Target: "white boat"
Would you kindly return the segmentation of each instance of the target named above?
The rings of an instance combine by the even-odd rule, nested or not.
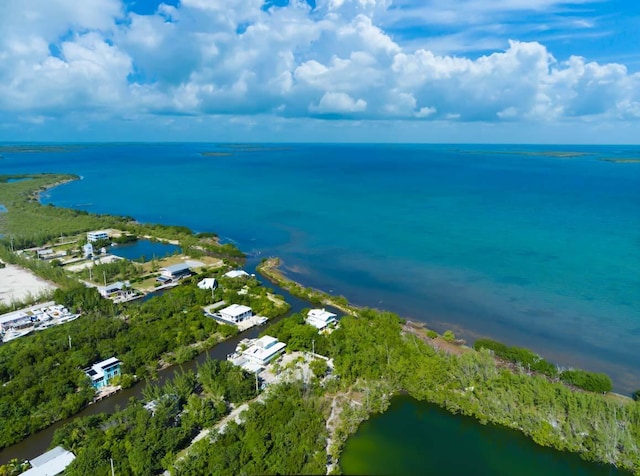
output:
[[[73,321],[73,320],[77,319],[80,315],[81,314],[70,314],[72,315],[68,315],[58,318],[56,324],[62,324]]]
[[[5,343],[15,339],[26,335],[32,332],[35,329],[32,327],[18,330],[12,328],[5,332],[1,340]]]
[[[38,331],[47,329],[53,327],[57,325],[56,322],[50,321],[48,321],[38,325],[35,327],[35,331]]]

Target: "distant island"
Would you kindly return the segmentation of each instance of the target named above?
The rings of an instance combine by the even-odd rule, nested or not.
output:
[[[618,163],[640,163],[640,158],[599,158],[598,160],[607,162]]]
[[[233,154],[232,152],[212,151],[204,151],[206,152],[201,152],[201,155],[207,157],[217,157],[232,156]]]
[[[469,150],[453,149],[457,152],[471,154],[486,154],[488,153],[500,155],[509,155],[532,156],[539,156],[552,157],[564,159],[574,158],[593,155],[593,153],[573,151],[521,151],[513,150],[507,151],[493,150],[489,151],[483,150]]]
[[[82,148],[82,146],[76,145],[36,145],[38,144],[30,145],[0,145],[0,157],[2,153],[40,153],[63,152],[68,152]]]

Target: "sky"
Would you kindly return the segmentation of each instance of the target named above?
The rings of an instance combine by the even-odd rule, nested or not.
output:
[[[640,136],[640,2],[633,0],[165,0],[1,0],[0,5],[0,141],[181,141],[300,142],[615,143],[638,144]]]

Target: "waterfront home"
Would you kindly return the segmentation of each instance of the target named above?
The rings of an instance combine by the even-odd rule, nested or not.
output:
[[[265,368],[267,364],[283,353],[286,344],[278,341],[276,338],[269,336],[264,336],[258,339],[246,339],[240,342],[236,349],[235,353],[228,355],[227,360],[245,370],[245,371],[258,374]]]
[[[75,455],[71,452],[66,450],[61,446],[57,446],[51,450],[29,461],[32,468],[21,474],[24,476],[54,476],[63,472],[70,463],[75,459]]]
[[[97,390],[109,385],[112,379],[116,376],[121,375],[121,363],[117,358],[113,357],[100,362],[99,362],[84,370],[85,374],[91,379],[92,386]]]
[[[97,288],[100,295],[105,298],[113,298],[123,294],[127,286],[127,283],[119,281],[105,286],[100,286]]]
[[[160,269],[160,275],[157,280],[164,283],[173,281],[192,275],[191,267],[186,263],[179,263],[174,265],[168,266]]]
[[[234,324],[237,324],[253,316],[252,308],[244,305],[232,304],[218,312],[216,317]]]
[[[306,323],[315,327],[319,330],[322,330],[328,327],[329,325],[337,323],[337,315],[333,313],[329,312],[324,309],[311,309],[308,313],[306,319]]]
[[[287,344],[277,341],[279,340],[271,336],[264,336],[252,342],[254,344],[240,353],[249,361],[262,366],[266,365],[276,357],[283,353],[283,352]]]
[[[251,276],[246,271],[242,270],[233,270],[224,274],[225,277],[234,278],[247,277]]]
[[[209,289],[209,290],[218,288],[217,287],[217,282],[215,278],[206,278],[197,283],[198,288],[203,289]]]
[[[91,231],[87,233],[87,238],[88,242],[94,242],[102,240],[106,240],[109,239],[109,230],[94,230],[96,231]]]

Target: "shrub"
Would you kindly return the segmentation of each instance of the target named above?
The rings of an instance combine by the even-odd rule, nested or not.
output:
[[[612,387],[612,383],[610,377],[603,373],[598,373],[583,371],[585,370],[566,370],[560,374],[560,379],[564,382],[585,390],[595,392],[602,392],[600,393],[611,391]]]
[[[453,342],[455,339],[455,335],[452,330],[448,330],[444,332],[443,337],[445,341],[449,342]]]

